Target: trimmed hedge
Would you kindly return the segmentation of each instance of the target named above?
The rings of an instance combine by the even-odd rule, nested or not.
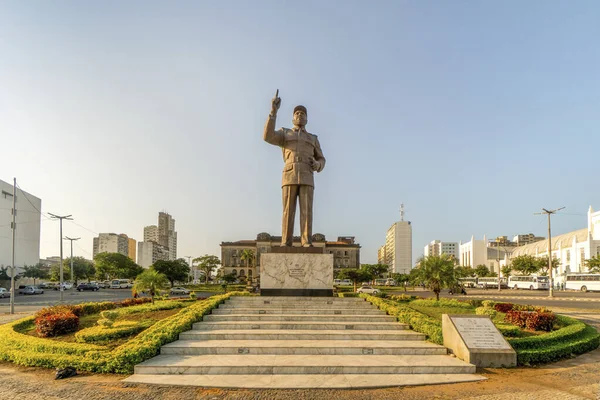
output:
[[[454,308],[460,308],[471,309],[473,308],[471,304],[453,299],[441,299],[438,301],[431,299],[421,299],[417,300],[413,300],[410,304],[418,307],[438,307],[447,308],[445,307]]]
[[[427,335],[429,340],[437,344],[443,344],[443,340],[441,322],[435,319],[417,311],[405,305],[366,294],[360,294],[360,297],[362,297],[390,315],[396,317],[398,321],[410,325],[410,328],[416,331]]]
[[[82,343],[97,343],[106,342],[115,339],[126,337],[139,332],[151,326],[152,322],[144,322],[140,323],[131,321],[122,321],[120,322],[116,322],[110,327],[96,326],[84,329],[76,333],[75,336],[76,341]]]
[[[359,297],[359,294],[357,293],[349,292],[340,292],[342,293],[338,293],[338,297],[348,297],[346,298],[355,297]]]
[[[233,295],[251,295],[247,293],[239,293],[233,292],[222,295],[214,296],[206,300],[197,302],[175,314],[156,323],[132,339],[111,351],[105,347],[88,344],[59,342],[30,336],[17,332],[30,329],[33,323],[34,318],[30,317],[0,326],[0,359],[21,365],[51,368],[71,366],[82,371],[114,373],[132,373],[135,365],[158,354],[160,347],[164,344],[177,340],[179,333],[191,329],[193,323],[200,321],[203,315],[208,313],[226,299]]]
[[[594,328],[578,320],[566,316],[556,315],[556,322],[564,327],[553,332],[537,336],[527,337],[507,337],[519,335],[520,331],[518,327],[499,323],[497,326],[517,353],[517,359],[518,365],[529,365],[552,362],[574,355],[582,354],[600,347],[600,333]],[[430,317],[415,310],[403,304],[370,296],[365,294],[359,295],[396,318],[401,322],[408,323],[413,330],[428,335],[430,341],[439,344],[443,344],[443,340],[441,328],[441,321]],[[535,308],[526,306],[522,308]]]

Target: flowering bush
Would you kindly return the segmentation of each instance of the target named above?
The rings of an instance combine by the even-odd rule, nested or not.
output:
[[[556,317],[553,313],[549,312],[527,311],[508,311],[505,316],[505,321],[522,328],[526,328],[532,330],[552,331]]]
[[[48,314],[38,317],[35,320],[37,334],[41,337],[50,337],[73,332],[76,331],[79,325],[79,317],[69,311],[57,312],[59,313]]]
[[[494,309],[499,312],[504,313],[509,312],[507,311],[512,311],[514,306],[512,303],[497,303],[494,305]]]

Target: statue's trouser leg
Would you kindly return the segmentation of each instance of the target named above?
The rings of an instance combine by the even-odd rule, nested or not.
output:
[[[312,225],[313,203],[313,199],[314,187],[309,185],[300,185],[299,188],[300,216],[301,242],[304,247],[312,244]]]
[[[292,246],[293,240],[293,231],[296,207],[296,201],[299,190],[299,185],[287,185],[282,187],[283,212],[282,221],[282,245]]]

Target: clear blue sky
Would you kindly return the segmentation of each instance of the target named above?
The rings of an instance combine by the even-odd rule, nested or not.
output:
[[[143,226],[157,223],[157,211],[166,210],[174,216],[179,237],[179,256],[220,255],[219,242],[254,238],[258,232],[280,233],[281,203],[280,195],[281,151],[262,141],[262,129],[276,88],[283,99],[277,126],[290,126],[292,108],[299,103],[308,107],[309,131],[318,134],[328,165],[316,178],[314,230],[333,238],[353,234],[362,246],[362,262],[374,262],[388,227],[399,218],[399,204],[406,203],[406,218],[413,223],[413,260],[422,254],[423,245],[434,239],[455,241],[531,232],[545,236],[545,218],[532,215],[542,207],[568,206],[564,214],[553,218],[554,232],[561,233],[585,227],[587,206],[599,208],[598,161],[600,114],[600,4],[596,1],[412,1],[223,1],[157,2],[5,1],[0,4],[0,179],[10,182],[15,175],[21,187],[43,199],[43,212],[73,214],[76,224],[65,223],[65,235],[82,237],[74,254],[91,257],[93,232],[117,232],[141,240]],[[58,255],[58,223],[42,221],[41,256]]]

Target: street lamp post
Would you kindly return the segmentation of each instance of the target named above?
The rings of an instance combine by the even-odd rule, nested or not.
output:
[[[72,220],[71,215],[64,216],[60,216],[50,213],[48,214],[54,219],[60,219],[60,268],[59,277],[60,281],[59,285],[60,298],[60,302],[64,302],[63,270],[63,244],[62,227],[62,223],[63,219]]]
[[[565,208],[566,207],[562,207],[557,209],[552,210],[548,210],[542,207],[543,212],[535,214],[538,215],[547,214],[548,224],[548,263],[549,285],[549,297],[551,298],[554,296],[553,293],[554,284],[552,266],[552,257],[551,234],[551,214],[555,214],[556,212]]]

